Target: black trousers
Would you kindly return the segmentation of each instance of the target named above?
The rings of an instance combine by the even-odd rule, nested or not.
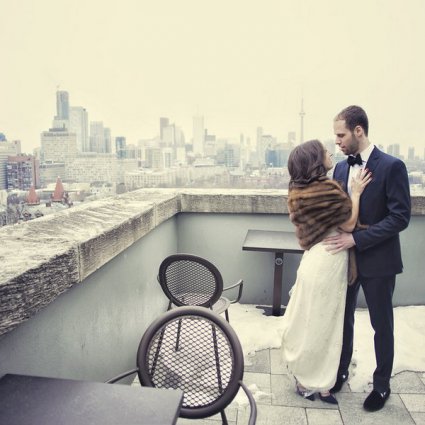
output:
[[[373,388],[381,393],[388,389],[393,366],[394,352],[394,325],[392,299],[395,285],[396,275],[387,277],[371,278],[359,277],[355,284],[348,286],[344,322],[343,344],[338,374],[347,373],[350,364],[353,352],[354,322],[355,311],[359,289],[362,287],[369,312],[370,321],[374,331],[374,341],[376,364],[376,368],[373,375]]]

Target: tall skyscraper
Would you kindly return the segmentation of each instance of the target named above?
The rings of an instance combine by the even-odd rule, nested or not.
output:
[[[168,125],[169,127],[169,119],[166,117],[160,117],[160,141],[163,141],[164,133],[164,127],[165,129]]]
[[[71,106],[69,109],[69,131],[76,134],[77,142],[77,148],[79,152],[86,152],[90,150],[89,138],[88,133],[88,114],[85,108],[78,106]]]
[[[105,131],[102,121],[91,121],[90,124],[90,152],[105,153]]]
[[[56,114],[53,121],[52,126],[53,129],[57,129],[68,130],[69,126],[69,97],[68,92],[64,91],[56,91]]]
[[[126,151],[126,138],[121,136],[117,136],[116,138],[115,136],[115,146],[117,158],[118,158],[122,159],[127,158]]]
[[[104,152],[107,153],[111,153],[112,151],[112,142],[111,129],[109,128],[104,128]]]
[[[203,156],[204,154],[204,139],[205,135],[204,118],[203,116],[194,116],[193,119],[193,154]]]
[[[184,147],[185,143],[185,138],[184,133],[181,127],[177,126],[175,126],[175,142],[176,146],[180,147]]]
[[[176,131],[175,126],[176,125],[172,124],[163,128],[162,137],[161,136],[162,145],[165,147],[174,147],[176,142]]]
[[[64,120],[68,120],[69,118],[69,95],[67,91],[57,91],[56,94],[57,114],[55,118],[55,119]]]

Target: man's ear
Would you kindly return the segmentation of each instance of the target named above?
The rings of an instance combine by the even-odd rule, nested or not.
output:
[[[354,133],[356,137],[359,137],[364,135],[364,131],[362,127],[359,125],[357,125],[354,129]]]

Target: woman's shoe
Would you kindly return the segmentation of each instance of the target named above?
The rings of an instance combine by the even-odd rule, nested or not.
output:
[[[314,391],[311,391],[304,388],[300,387],[298,383],[296,385],[296,390],[297,394],[308,400],[313,401],[315,400],[315,395]]]
[[[319,392],[319,398],[324,402],[331,404],[338,404],[338,402],[336,398],[330,393],[329,393],[326,395],[321,395],[323,394]]]

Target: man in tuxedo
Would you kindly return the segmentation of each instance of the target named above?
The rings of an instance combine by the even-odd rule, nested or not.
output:
[[[399,233],[407,227],[410,219],[411,207],[408,176],[405,164],[400,160],[381,151],[368,140],[368,118],[364,110],[357,106],[349,106],[341,111],[334,119],[334,132],[336,136],[336,144],[347,157],[347,161],[342,161],[336,164],[333,177],[341,183],[346,191],[350,194],[350,182],[353,174],[366,167],[372,174],[372,180],[365,189],[360,199],[359,222],[363,225],[351,233],[343,233],[325,240],[331,254],[355,246],[358,275],[356,282],[347,288],[347,293],[344,326],[343,345],[336,383],[331,392],[338,392],[348,377],[348,371],[353,351],[354,317],[359,288],[362,287],[368,307],[371,324],[374,330],[376,366],[373,376],[373,390],[364,401],[364,408],[368,411],[376,411],[383,407],[390,394],[390,379],[393,365],[394,351],[393,313],[392,298],[397,274],[403,270]]]

